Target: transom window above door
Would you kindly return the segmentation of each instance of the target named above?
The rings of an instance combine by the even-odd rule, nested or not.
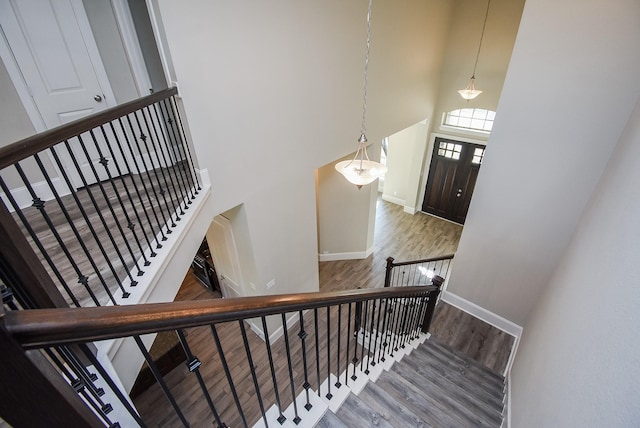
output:
[[[495,117],[495,111],[475,108],[467,108],[461,109],[453,110],[444,114],[442,125],[462,129],[482,132],[487,133],[491,132]]]

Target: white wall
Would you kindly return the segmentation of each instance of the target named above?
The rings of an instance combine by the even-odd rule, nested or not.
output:
[[[317,256],[315,170],[346,155],[355,149],[360,128],[367,1],[300,2],[281,0],[266,3],[243,1],[192,1],[187,8],[178,2],[159,1],[161,15],[200,166],[211,172],[215,210],[218,214],[243,203],[254,251],[257,287],[275,278],[276,284],[270,293],[317,290]],[[442,47],[429,48],[433,38],[442,40],[440,17],[449,10],[449,2],[441,1],[430,3],[415,0],[399,4],[388,2],[374,4],[369,84],[367,137],[378,146],[383,137],[428,116],[433,108]],[[368,207],[352,219],[346,219],[342,227],[347,230],[351,221],[367,220],[367,234],[361,240],[364,250],[372,245],[375,192],[371,191]],[[341,185],[351,187],[345,180]],[[348,199],[336,203],[350,203]]]
[[[640,102],[636,107],[627,128],[616,149],[565,253],[548,286],[536,304],[526,325],[512,374],[512,422],[514,427],[636,427],[640,418],[640,337],[638,304],[640,300],[640,222],[640,194],[638,188],[640,181]]]
[[[412,184],[417,180],[419,183],[419,176],[422,165],[420,161],[424,158],[424,154],[427,144],[427,137],[428,125],[425,121],[413,125],[389,136],[388,145],[388,159],[387,161],[388,171],[385,177],[383,193],[382,197],[386,200],[397,204],[414,208],[413,194],[411,192],[414,187]],[[417,174],[413,173],[417,170]]]
[[[560,259],[617,141],[638,95],[640,68],[640,24],[640,3],[633,0],[599,1],[580,1],[527,0],[499,106],[497,118],[488,146],[456,257],[456,267],[450,278],[449,291],[522,326]]]

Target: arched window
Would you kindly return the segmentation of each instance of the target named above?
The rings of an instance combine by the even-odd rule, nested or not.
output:
[[[450,111],[444,114],[442,125],[446,126],[487,133],[491,132],[495,116],[495,111],[475,108],[467,108]]]

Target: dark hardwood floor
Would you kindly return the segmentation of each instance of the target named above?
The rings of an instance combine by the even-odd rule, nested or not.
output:
[[[376,287],[382,287],[386,257],[391,256],[400,261],[449,254],[456,250],[462,227],[423,213],[412,215],[403,212],[402,207],[379,200],[377,213],[374,252],[368,259],[319,263],[321,291]],[[441,301],[437,307],[431,331],[436,338],[501,374],[507,362],[513,341],[512,337]],[[223,421],[229,426],[243,426],[242,419],[239,415],[209,328],[188,329],[187,340],[194,354],[202,361],[201,372]],[[233,381],[237,386],[237,394],[244,410],[247,423],[251,425],[260,418],[260,409],[256,399],[256,391],[246,363],[246,353],[238,323],[224,323],[217,327]],[[344,349],[348,307],[343,305],[340,330],[338,327],[338,310],[308,311],[304,316],[304,324],[309,336],[306,340],[308,374],[313,390],[318,386],[316,352],[325,353],[327,314],[331,325],[329,337],[333,345],[340,336]],[[211,426],[213,418],[194,375],[183,364],[166,375],[166,381],[192,426]],[[136,406],[149,426],[182,426],[157,384],[153,386],[134,400]],[[266,410],[275,402],[275,395],[264,342],[247,327],[247,337]],[[272,345],[278,388],[283,407],[292,402],[284,341],[282,337]],[[203,288],[192,273],[188,273],[176,300],[219,298],[219,294]],[[298,335],[300,324],[298,319],[288,330],[292,353],[300,352],[302,345]],[[299,358],[293,360],[293,375],[297,385],[302,385],[304,373],[303,360]],[[326,358],[320,357],[320,382],[327,376]],[[337,369],[337,352],[334,347],[330,364]],[[315,345],[315,322],[318,326],[318,349]],[[347,361],[341,361],[342,371]],[[299,387],[296,394],[303,390]]]

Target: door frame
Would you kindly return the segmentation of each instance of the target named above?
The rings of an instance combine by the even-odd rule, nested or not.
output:
[[[421,177],[421,183],[419,187],[420,191],[420,201],[417,210],[422,212],[422,206],[426,190],[433,154],[433,149],[437,138],[451,139],[466,143],[481,145],[487,147],[487,140],[482,140],[451,134],[446,134],[433,132],[429,134],[428,144],[426,150],[425,162]]]
[[[0,57],[4,63],[8,73],[23,105],[37,133],[48,130],[42,118],[35,102],[31,96],[29,88],[13,55],[4,32],[0,30]],[[74,12],[81,34],[99,83],[104,95],[104,101],[108,108],[116,105],[115,97],[113,92],[101,58],[83,5],[81,0],[69,0]]]

